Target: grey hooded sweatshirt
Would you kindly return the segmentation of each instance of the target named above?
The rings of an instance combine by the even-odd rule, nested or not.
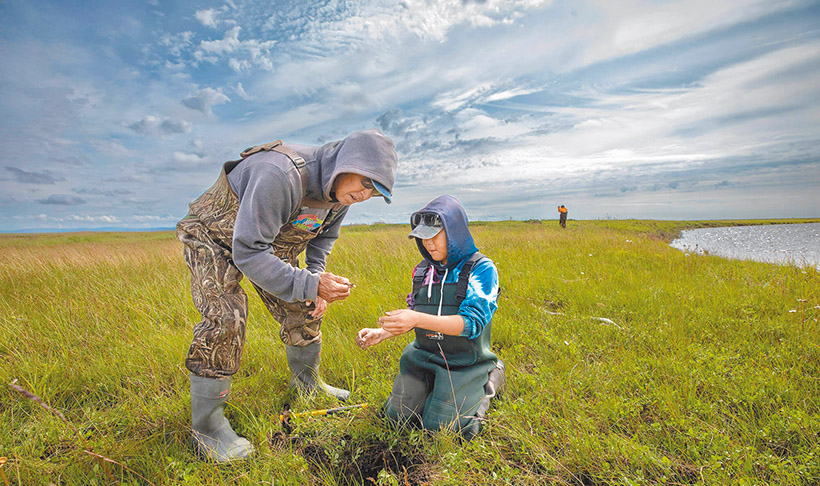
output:
[[[242,161],[227,175],[229,183],[239,197],[239,207],[234,228],[232,258],[238,269],[254,283],[272,295],[289,302],[316,300],[320,273],[324,271],[326,259],[340,233],[341,223],[349,207],[343,207],[332,222],[308,244],[306,251],[306,269],[300,269],[292,266],[274,255],[272,243],[284,225],[290,223],[290,217],[300,206],[301,200],[305,197],[327,202],[337,202],[331,193],[336,177],[343,173],[356,173],[370,178],[380,183],[392,193],[397,157],[393,142],[376,129],[353,133],[344,139],[319,146],[285,144],[306,160],[307,186],[303,194],[299,172],[287,156],[273,151],[254,154]]]

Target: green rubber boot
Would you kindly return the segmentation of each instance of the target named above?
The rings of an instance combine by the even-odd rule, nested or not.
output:
[[[471,440],[478,432],[489,408],[492,399],[499,397],[505,388],[506,383],[505,364],[499,359],[496,365],[489,373],[488,380],[484,387],[485,395],[475,412],[475,419],[462,430],[462,434],[467,440]]]
[[[321,342],[316,342],[306,346],[296,346],[286,345],[287,360],[292,374],[291,384],[299,393],[311,394],[317,389],[342,401],[349,399],[350,392],[346,390],[327,385],[319,376],[318,370],[320,362],[321,346]]]
[[[254,452],[254,448],[247,439],[240,437],[236,434],[223,414],[231,383],[230,379],[219,380],[190,374],[191,408],[192,414],[193,441],[198,453],[211,460],[221,463],[226,463],[234,460],[247,458]]]

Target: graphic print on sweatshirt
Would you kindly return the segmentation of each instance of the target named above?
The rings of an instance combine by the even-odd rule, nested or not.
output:
[[[330,210],[328,209],[314,208],[303,206],[300,210],[300,212],[292,222],[293,225],[301,229],[314,232],[318,230],[322,225],[327,217]]]

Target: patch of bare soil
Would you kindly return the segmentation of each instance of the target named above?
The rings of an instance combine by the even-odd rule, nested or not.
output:
[[[282,432],[276,432],[269,437],[271,447],[278,448],[289,446],[300,451],[307,460],[314,474],[322,471],[331,473],[340,485],[378,484],[379,474],[385,471],[397,479],[400,485],[429,485],[435,476],[435,464],[421,451],[408,444],[393,440],[389,442],[378,438],[371,438],[344,436],[331,443],[300,437],[289,436]]]

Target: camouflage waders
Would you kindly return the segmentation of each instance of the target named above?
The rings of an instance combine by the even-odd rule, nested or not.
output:
[[[234,225],[239,206],[239,199],[228,182],[227,175],[240,162],[227,162],[216,183],[190,204],[190,213],[177,224],[177,237],[183,243],[185,260],[192,274],[191,289],[194,304],[202,316],[202,320],[193,328],[193,340],[186,357],[186,368],[196,375],[211,378],[228,378],[238,370],[244,345],[248,308],[248,297],[240,285],[243,275],[234,264],[232,258],[232,241]],[[304,346],[321,341],[321,318],[315,318],[308,313],[316,307],[302,302],[285,302],[254,285],[267,309],[281,325],[280,337],[286,345]],[[294,266],[298,266],[298,256],[323,229],[313,232],[298,228],[290,222],[283,226],[272,244],[275,256]],[[329,215],[322,226],[330,224],[334,218]]]

